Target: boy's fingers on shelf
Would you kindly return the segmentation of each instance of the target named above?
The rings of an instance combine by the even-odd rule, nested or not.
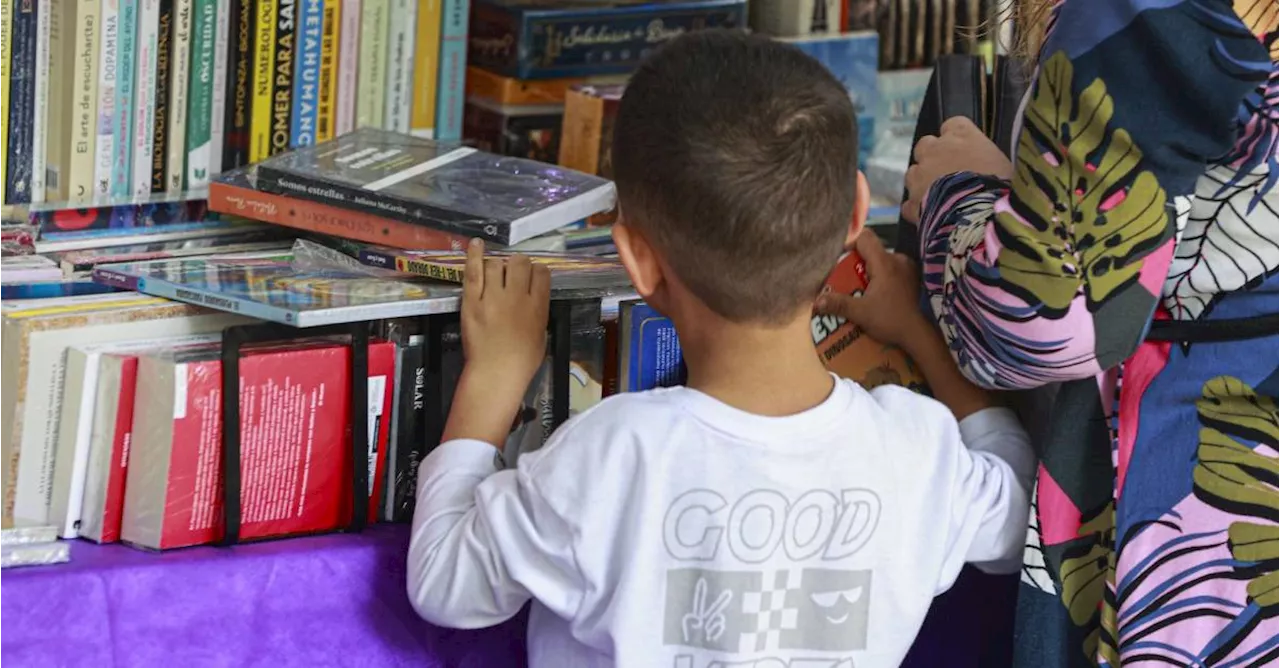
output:
[[[505,263],[499,259],[487,259],[483,261],[484,267],[484,283],[486,287],[486,291],[497,292],[501,290],[505,284]]]
[[[484,242],[479,239],[472,239],[467,248],[463,280],[464,298],[476,299],[482,296],[484,284]]]
[[[507,260],[506,267],[506,286],[518,295],[528,293],[531,279],[531,268],[532,264],[529,258],[523,255],[517,255]]]

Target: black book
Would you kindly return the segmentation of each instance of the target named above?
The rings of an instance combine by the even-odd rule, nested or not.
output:
[[[253,60],[254,38],[254,3],[250,0],[231,0],[231,31],[227,55],[227,85],[224,147],[223,152],[223,171],[228,172],[249,163],[249,132],[252,109],[251,71]]]
[[[0,109],[0,113],[8,113],[7,173],[0,176],[5,179],[5,204],[29,204],[32,200],[32,153],[34,141],[35,88],[36,76],[37,15],[40,3],[14,2],[12,8],[12,36],[8,88],[7,109]],[[47,6],[43,11],[51,11]]]
[[[415,504],[418,466],[429,450],[428,436],[426,428],[425,363],[425,349],[422,335],[416,335],[409,338],[407,345],[402,347],[402,357],[399,380],[400,386],[398,411],[399,419],[396,427],[398,431],[394,465],[395,476],[387,492],[392,494],[390,520],[396,522],[411,522]]]
[[[170,93],[174,23],[174,0],[159,0],[158,39],[156,54],[156,89],[153,131],[152,172],[151,192],[164,194],[167,190],[167,179],[169,127],[169,103]]]
[[[327,142],[269,158],[257,165],[257,185],[260,190],[382,216],[507,245],[515,244],[614,207],[614,184],[602,178],[527,159],[501,156],[388,131],[364,128]]]

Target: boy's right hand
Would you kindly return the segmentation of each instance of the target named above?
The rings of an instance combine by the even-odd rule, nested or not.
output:
[[[899,346],[910,353],[914,343],[930,334],[932,325],[920,311],[918,288],[919,284],[918,271],[910,259],[902,255],[889,253],[883,246],[875,233],[865,230],[855,241],[854,251],[859,254],[865,263],[868,286],[860,296],[836,294],[827,292],[819,296],[816,306],[817,313],[842,317],[864,331],[873,338],[883,343]]]

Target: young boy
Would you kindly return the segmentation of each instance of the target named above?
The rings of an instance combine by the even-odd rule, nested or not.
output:
[[[482,627],[505,621],[532,598],[528,648],[533,667],[621,666],[689,668],[720,666],[875,668],[901,662],[935,595],[949,588],[964,562],[1016,569],[1025,535],[1034,458],[1016,420],[961,377],[936,331],[917,311],[913,272],[860,230],[868,207],[865,181],[856,170],[856,122],[847,92],[822,66],[789,46],[741,33],[708,30],[676,38],[633,74],[615,128],[614,157],[621,215],[613,235],[638,293],[675,322],[687,362],[688,386],[613,397],[569,422],[514,470],[502,470],[498,451],[522,394],[544,355],[549,277],[524,259],[486,263],[479,242],[469,248],[462,318],[466,363],[441,445],[422,464],[409,558],[408,595],[423,618],[450,627]],[[855,240],[871,271],[871,289],[859,300],[823,295],[819,308],[851,318],[879,339],[903,346],[922,367],[938,401],[893,386],[869,390],[829,375],[816,355],[809,328],[815,297],[844,247]]]

